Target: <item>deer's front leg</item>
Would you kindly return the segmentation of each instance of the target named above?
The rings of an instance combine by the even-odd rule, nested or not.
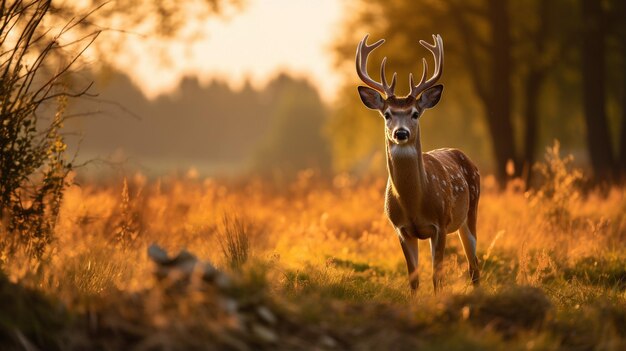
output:
[[[406,261],[409,278],[410,287],[414,292],[419,286],[419,279],[417,270],[418,262],[418,240],[407,235],[406,234],[403,229],[398,229],[401,235],[400,238],[400,242]]]
[[[437,230],[437,234],[431,237],[430,241],[432,257],[433,273],[433,284],[435,293],[439,292],[443,285],[443,263],[444,253],[446,242],[446,234],[440,230]]]

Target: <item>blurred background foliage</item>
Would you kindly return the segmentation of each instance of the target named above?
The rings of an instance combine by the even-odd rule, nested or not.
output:
[[[203,35],[201,25],[206,21],[211,18],[232,16],[244,8],[246,0],[195,0],[179,1],[157,0],[60,0],[51,4],[50,17],[55,17],[57,23],[62,23],[82,12],[90,12],[89,19],[82,22],[82,29],[92,30],[96,27],[101,30],[107,31],[108,36],[106,40],[100,40],[94,44],[92,49],[97,53],[100,63],[111,63],[111,55],[127,48],[128,41],[138,40],[151,41],[153,52],[158,52],[158,58],[165,61],[174,59],[168,54],[169,46],[185,41],[187,42],[196,40]]]
[[[74,123],[82,132],[81,159],[90,159],[96,156],[159,173],[168,169],[193,167],[208,174],[252,171],[293,173],[296,169],[311,168],[341,172],[384,174],[382,122],[375,114],[362,106],[355,89],[360,84],[354,70],[355,45],[369,32],[371,42],[385,37],[385,45],[372,54],[369,69],[375,77],[383,56],[389,56],[388,73],[399,72],[398,94],[408,93],[408,73],[421,74],[421,57],[433,60],[417,42],[438,32],[444,39],[446,58],[442,82],[446,88],[441,104],[422,118],[422,137],[425,148],[457,147],[466,151],[485,173],[493,173],[500,184],[515,176],[530,182],[532,166],[544,147],[558,139],[566,153],[572,153],[598,182],[620,180],[626,170],[626,20],[626,3],[616,0],[440,0],[354,0],[346,3],[346,15],[338,27],[329,50],[344,81],[332,101],[321,100],[314,85],[280,72],[262,91],[247,85],[242,90],[232,90],[220,82],[200,83],[192,74],[181,82],[176,93],[149,100],[123,75],[114,71],[107,58],[122,43],[107,39],[95,45],[103,60],[82,75],[96,82],[99,98],[69,104],[74,113],[90,115]],[[210,16],[228,18],[247,6],[245,1],[197,1],[183,4],[146,0],[139,2],[116,2],[113,7],[103,6],[96,20],[118,29],[121,22],[129,28],[115,38],[128,38],[128,32],[141,31],[162,48],[155,51],[164,62],[168,62],[167,45],[177,41],[193,41],[198,34],[194,27]],[[105,3],[93,0],[82,5],[97,6]],[[142,10],[159,16],[141,16]]]
[[[567,150],[592,167],[597,180],[602,181],[617,178],[626,166],[626,126],[625,120],[626,69],[626,5],[623,1],[595,0],[516,1],[512,0],[381,1],[377,0],[364,0],[353,3],[352,16],[345,25],[335,47],[338,66],[345,72],[346,86],[338,100],[342,102],[333,112],[331,133],[336,166],[345,169],[355,165],[348,155],[369,155],[379,149],[382,132],[368,111],[361,107],[354,88],[359,82],[354,72],[354,47],[365,33],[371,33],[371,42],[386,37],[386,44],[372,55],[370,70],[377,70],[383,56],[389,56],[388,72],[399,72],[399,85],[408,91],[408,73],[420,74],[421,68],[420,57],[432,58],[417,42],[439,32],[445,40],[445,67],[442,81],[446,88],[441,104],[423,117],[423,141],[427,149],[432,147],[453,146],[462,148],[502,182],[509,176],[529,177],[531,166],[545,145],[550,144],[552,139],[560,139]],[[512,174],[506,174],[506,165],[512,161],[514,166]],[[351,128],[353,138],[346,139],[346,128]]]

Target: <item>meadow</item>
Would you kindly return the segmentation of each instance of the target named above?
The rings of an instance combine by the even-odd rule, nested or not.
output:
[[[445,261],[445,283],[442,294],[433,294],[429,243],[420,242],[420,288],[414,295],[409,290],[404,259],[397,238],[383,213],[383,196],[386,179],[342,174],[327,178],[307,169],[288,182],[251,177],[222,179],[198,177],[196,173],[150,179],[140,174],[107,181],[76,181],[65,192],[52,244],[41,259],[35,259],[20,247],[12,252],[5,248],[0,259],[5,277],[0,276],[0,340],[7,349],[128,349],[146,350],[175,349],[281,349],[572,350],[624,350],[626,346],[626,187],[581,190],[582,175],[571,168],[571,160],[558,157],[558,149],[548,154],[543,166],[544,186],[525,192],[522,184],[512,182],[505,190],[499,189],[491,176],[483,176],[478,225],[478,250],[481,268],[481,288],[471,287],[461,244],[456,234],[449,237]],[[171,256],[161,268],[148,257],[148,247],[156,243]]]

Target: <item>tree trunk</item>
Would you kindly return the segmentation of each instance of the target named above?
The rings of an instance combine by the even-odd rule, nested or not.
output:
[[[613,175],[614,167],[614,160],[607,120],[605,105],[606,94],[605,89],[605,42],[606,32],[601,2],[596,0],[582,0],[582,14],[584,23],[581,54],[582,58],[582,74],[584,113],[587,136],[587,145],[595,178],[599,182],[611,181]]]
[[[507,163],[512,160],[515,166],[514,175],[518,175],[522,172],[515,152],[515,144],[511,118],[511,54],[510,23],[508,9],[508,0],[488,0],[488,19],[491,26],[491,33],[493,45],[489,54],[491,59],[491,65],[489,93],[489,100],[487,106],[487,114],[489,130],[492,138],[496,165],[496,176],[501,186],[506,182],[507,176],[505,171]]]
[[[546,77],[546,73],[545,69],[539,68],[532,68],[526,78],[524,97],[524,106],[525,128],[522,176],[525,182],[527,190],[529,188],[532,180],[532,167],[535,161],[536,146],[537,144],[540,92]]]
[[[624,22],[620,22],[620,28],[618,28],[618,32],[621,38],[622,73],[622,91],[621,108],[622,116],[620,137],[619,160],[619,165],[621,173],[622,181],[626,181],[626,25]],[[626,18],[626,2],[622,1],[619,4],[622,19]]]
[[[523,103],[525,122],[525,130],[522,160],[523,164],[522,175],[527,191],[531,186],[533,173],[532,168],[535,161],[538,133],[539,107],[541,98],[541,90],[549,72],[551,64],[544,59],[548,39],[553,30],[550,19],[554,12],[550,1],[539,0],[537,3],[537,11],[539,23],[533,36],[533,41],[534,45],[533,50],[536,54],[533,59],[528,62],[528,72],[525,78],[524,89]]]
[[[511,117],[511,73],[512,68],[511,55],[510,23],[508,9],[508,0],[488,0],[484,11],[487,24],[491,35],[485,55],[489,59],[488,64],[483,64],[481,55],[476,52],[481,51],[476,44],[479,35],[475,27],[471,25],[466,15],[467,7],[466,1],[449,1],[451,19],[456,22],[456,26],[462,40],[461,42],[466,56],[464,60],[471,78],[472,84],[480,100],[485,111],[489,135],[491,140],[494,157],[496,179],[501,187],[505,186],[507,179],[506,167],[509,160],[513,160],[515,167],[514,175],[519,175],[521,170],[516,161],[515,145]]]

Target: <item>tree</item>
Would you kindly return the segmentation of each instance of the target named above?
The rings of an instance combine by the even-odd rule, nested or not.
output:
[[[606,50],[605,41],[607,36],[606,25],[606,19],[600,0],[581,0],[581,5],[583,24],[581,47],[581,66],[584,113],[588,148],[593,169],[597,181],[608,181],[614,177],[615,161],[607,120],[606,105]]]
[[[456,1],[450,1],[450,8],[459,34],[465,38],[464,42],[469,56],[465,62],[472,73],[472,79],[478,95],[485,109],[487,122],[493,145],[496,177],[502,185],[506,178],[505,169],[508,162],[512,161],[516,167],[514,171],[519,172],[520,168],[515,146],[515,140],[511,118],[511,110],[512,88],[511,81],[513,69],[511,59],[511,47],[509,5],[509,0],[488,0],[483,8],[468,8],[466,2]],[[466,14],[473,12],[480,17],[489,29],[488,40],[483,40],[474,26],[469,25]],[[478,55],[482,55],[488,59],[481,64]],[[477,72],[484,72],[483,77]],[[480,53],[481,48],[486,52]]]
[[[289,175],[306,168],[313,168],[323,171],[328,170],[330,165],[330,156],[326,140],[323,134],[323,128],[326,118],[326,111],[315,89],[305,81],[294,80],[282,74],[266,89],[273,95],[270,117],[270,126],[266,137],[262,142],[253,160],[256,168],[261,171],[279,171],[284,174]]]
[[[525,123],[523,150],[523,162],[522,175],[528,187],[531,181],[532,167],[535,161],[536,145],[538,130],[539,106],[542,88],[548,74],[548,70],[551,65],[544,60],[536,60],[529,63],[524,81],[523,104]],[[539,19],[537,29],[531,37],[532,49],[539,54],[543,53],[546,49],[547,44],[545,39],[545,33],[548,32],[549,18],[548,12],[550,3],[546,1],[540,1]]]
[[[566,29],[571,26],[564,26],[562,21],[557,24],[555,20],[559,9],[563,4],[556,1],[546,1],[538,0],[521,3],[515,3],[514,12],[521,15],[516,17],[513,26],[516,68],[516,75],[521,82],[520,96],[521,114],[523,118],[523,133],[521,155],[522,168],[521,175],[527,187],[531,186],[532,182],[533,168],[537,154],[540,122],[542,116],[541,105],[542,101],[551,101],[544,98],[547,94],[543,89],[551,75],[559,74],[558,67],[575,67],[575,63],[569,54],[575,46],[571,33]]]
[[[626,16],[626,2],[620,1],[619,4],[619,18],[623,19],[617,22],[621,24],[618,33],[620,38],[622,63],[622,74],[621,78],[622,82],[621,110],[622,116],[620,137],[619,158],[619,163],[621,167],[622,178],[626,179],[626,24],[623,20]]]
[[[609,78],[613,77],[618,80],[617,89],[619,92],[617,96],[621,110],[621,125],[619,135],[619,141],[617,158],[619,170],[622,182],[626,180],[626,21],[623,20],[626,18],[626,1],[614,0],[609,3],[611,4],[608,10],[608,24],[610,29],[609,33],[614,39],[616,50],[621,61],[621,75],[610,75]]]

